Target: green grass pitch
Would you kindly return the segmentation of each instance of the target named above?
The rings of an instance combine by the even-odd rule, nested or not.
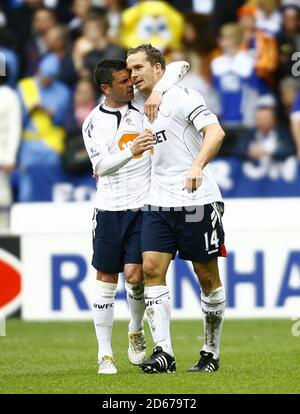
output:
[[[129,364],[127,357],[127,322],[115,322],[113,333],[113,344],[118,374],[113,376],[97,376],[97,364],[96,360],[97,346],[92,322],[56,322],[34,323],[24,322],[18,319],[8,319],[6,329],[7,337],[0,337],[0,393],[84,393],[113,394],[174,394],[239,393],[245,394],[260,393],[300,393],[300,336],[293,336],[291,332],[293,320],[225,320],[223,333],[221,366],[218,372],[208,374],[204,373],[187,373],[186,370],[196,362],[202,341],[202,321],[172,321],[171,325],[174,349],[177,361],[177,372],[173,374],[158,374],[150,375],[142,373],[139,368]],[[149,351],[152,345],[148,328],[146,325]]]

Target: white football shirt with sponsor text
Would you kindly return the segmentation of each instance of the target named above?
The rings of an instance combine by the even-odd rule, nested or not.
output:
[[[103,103],[99,105],[89,114],[84,123],[82,129],[84,142],[91,161],[94,168],[107,154],[115,154],[129,147],[137,136],[144,132],[143,123],[143,114],[136,109],[137,103],[135,99],[132,104],[130,103],[121,108],[115,109],[108,107]],[[113,174],[99,177],[97,184],[96,207],[104,210],[115,211],[138,208],[142,207],[145,203],[149,188],[150,182],[150,171],[151,167],[150,152],[146,151],[144,154],[132,158],[123,166]]]
[[[222,201],[221,193],[211,171],[209,163],[203,170],[203,180],[201,186],[192,194],[183,189],[185,176],[191,167],[201,148],[204,136],[199,132],[203,127],[213,124],[219,124],[216,116],[206,108],[203,97],[196,91],[187,87],[173,86],[164,95],[157,119],[151,124],[144,116],[144,127],[154,134],[156,141],[152,157],[151,181],[147,204],[165,207],[178,207],[208,204],[212,202]]]

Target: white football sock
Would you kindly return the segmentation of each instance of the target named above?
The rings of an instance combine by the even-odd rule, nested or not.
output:
[[[131,318],[129,323],[129,327],[128,332],[131,333],[137,333],[143,329],[143,319],[146,306],[144,296],[144,284],[134,285],[130,284],[127,282],[125,282],[125,287],[127,294],[127,300],[130,312]]]
[[[226,302],[225,292],[223,287],[219,287],[205,296],[204,292],[201,293],[201,305],[203,314],[204,324],[204,345],[202,349],[207,352],[211,352],[214,354],[214,358],[219,358],[219,348],[222,328],[223,324]]]
[[[155,346],[161,346],[164,351],[173,356],[174,355],[171,343],[170,328],[171,308],[169,292],[168,286],[160,285],[156,286],[145,287],[145,292],[146,312],[148,320],[149,325]]]
[[[92,310],[97,339],[98,341],[98,362],[99,364],[104,355],[113,356],[111,345],[112,330],[114,313],[114,299],[116,292],[117,288],[117,284],[104,282],[97,280],[95,290],[95,294],[93,302]]]

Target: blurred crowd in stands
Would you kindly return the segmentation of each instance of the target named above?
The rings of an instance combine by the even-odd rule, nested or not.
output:
[[[149,42],[162,50],[168,62],[185,59],[191,63],[191,70],[182,83],[199,91],[205,98],[208,108],[217,114],[228,135],[219,155],[255,159],[267,158],[281,159],[294,154],[300,161],[300,0],[179,0],[167,1],[103,0],[1,0],[0,7],[0,207],[5,209],[14,200],[27,201],[30,187],[27,171],[39,165],[52,167],[59,164],[69,174],[78,176],[91,173],[89,161],[82,146],[81,127],[84,118],[101,98],[93,83],[93,69],[101,59],[114,57],[126,59],[126,48]]]

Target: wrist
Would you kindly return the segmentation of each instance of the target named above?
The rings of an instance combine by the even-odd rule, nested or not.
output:
[[[196,168],[200,170],[204,170],[202,169],[206,166],[205,165],[204,161],[199,161],[195,160],[192,165],[192,168]]]

